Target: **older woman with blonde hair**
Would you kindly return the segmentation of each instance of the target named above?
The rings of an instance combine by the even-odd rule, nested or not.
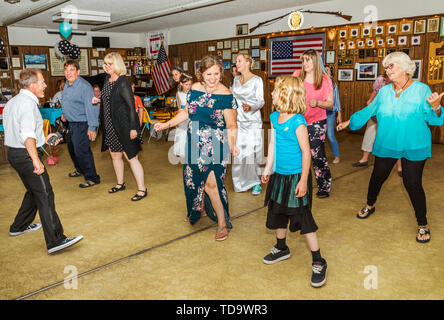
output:
[[[370,105],[352,115],[349,120],[338,125],[336,129],[341,130],[349,125],[352,130],[360,129],[373,115],[377,117],[378,128],[372,152],[375,157],[374,168],[370,179],[366,204],[357,214],[358,219],[365,219],[375,212],[375,204],[382,185],[388,177],[397,160],[401,159],[403,173],[402,176],[404,185],[408,193],[414,209],[418,225],[416,240],[422,243],[430,241],[430,232],[426,216],[426,199],[422,184],[422,176],[426,159],[431,157],[431,133],[428,125],[442,126],[444,117],[443,109],[440,105],[441,98],[444,94],[433,93],[426,84],[411,79],[415,69],[415,64],[406,53],[395,52],[386,56],[383,61],[384,70],[393,84],[382,87]]]
[[[125,77],[126,73],[126,68],[122,58],[119,53],[113,52],[105,55],[103,68],[108,75],[106,78],[101,95],[101,99],[100,118],[103,132],[102,151],[109,149],[113,164],[117,180],[117,184],[107,192],[114,193],[125,190],[123,154],[126,157],[136,181],[138,191],[130,200],[137,201],[147,196],[147,191],[144,180],[144,170],[138,158],[137,154],[140,150],[140,129],[138,116],[135,109],[135,102],[132,90],[131,85]]]

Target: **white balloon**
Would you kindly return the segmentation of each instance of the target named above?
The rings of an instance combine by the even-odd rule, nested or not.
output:
[[[54,49],[57,56],[61,58],[65,57],[64,56],[60,51],[58,47],[58,42],[56,42],[55,46],[54,44]]]

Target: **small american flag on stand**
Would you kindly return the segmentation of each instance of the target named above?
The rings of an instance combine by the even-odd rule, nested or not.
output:
[[[152,75],[156,89],[159,95],[163,94],[170,89],[169,77],[171,70],[171,66],[166,53],[163,43],[162,43],[159,49],[158,55],[156,63],[153,64],[152,69]]]
[[[310,34],[312,35],[297,36],[293,37],[271,38],[269,46],[270,50],[270,54],[269,77],[274,77],[282,75],[291,74],[297,69],[302,69],[302,62],[300,58],[302,53],[309,49],[313,49],[319,52],[322,57],[325,35],[323,34]]]

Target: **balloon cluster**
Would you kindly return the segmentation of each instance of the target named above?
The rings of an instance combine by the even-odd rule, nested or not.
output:
[[[59,31],[60,33],[65,39],[58,42],[54,45],[54,49],[57,56],[58,56],[62,59],[66,57],[67,56],[72,59],[77,59],[80,57],[81,53],[80,49],[77,45],[73,44],[72,44],[67,40],[66,39],[67,38],[71,35],[72,29],[71,25],[67,22],[62,22],[59,26]]]

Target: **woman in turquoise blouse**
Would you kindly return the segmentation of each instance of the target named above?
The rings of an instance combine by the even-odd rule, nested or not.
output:
[[[198,82],[194,83],[187,97],[187,106],[183,109],[172,119],[164,123],[155,123],[155,131],[163,130],[189,119],[186,150],[186,158],[183,169],[184,185],[188,214],[188,220],[192,225],[198,220],[205,209],[207,215],[218,223],[218,227],[215,240],[220,241],[225,240],[228,235],[228,230],[232,228],[229,215],[227,192],[224,185],[226,170],[231,154],[236,157],[240,150],[236,147],[237,125],[237,105],[231,92],[221,82],[224,69],[222,61],[218,56],[206,56],[201,61],[197,76]]]
[[[415,63],[403,52],[394,52],[385,57],[383,61],[383,66],[392,83],[381,88],[373,102],[365,108],[352,115],[349,121],[343,122],[337,126],[338,131],[344,129],[349,125],[351,130],[358,130],[373,116],[377,116],[378,128],[372,153],[375,157],[374,168],[370,179],[366,206],[358,212],[357,218],[365,219],[375,212],[375,204],[380,190],[397,160],[401,159],[403,171],[403,182],[414,208],[418,226],[417,241],[423,243],[430,241],[430,232],[426,216],[426,200],[424,191],[422,187],[422,174],[426,159],[431,157],[431,133],[428,125],[442,126],[444,117],[444,112],[439,102],[444,94],[432,93],[429,87],[425,84],[411,79],[415,69]]]

